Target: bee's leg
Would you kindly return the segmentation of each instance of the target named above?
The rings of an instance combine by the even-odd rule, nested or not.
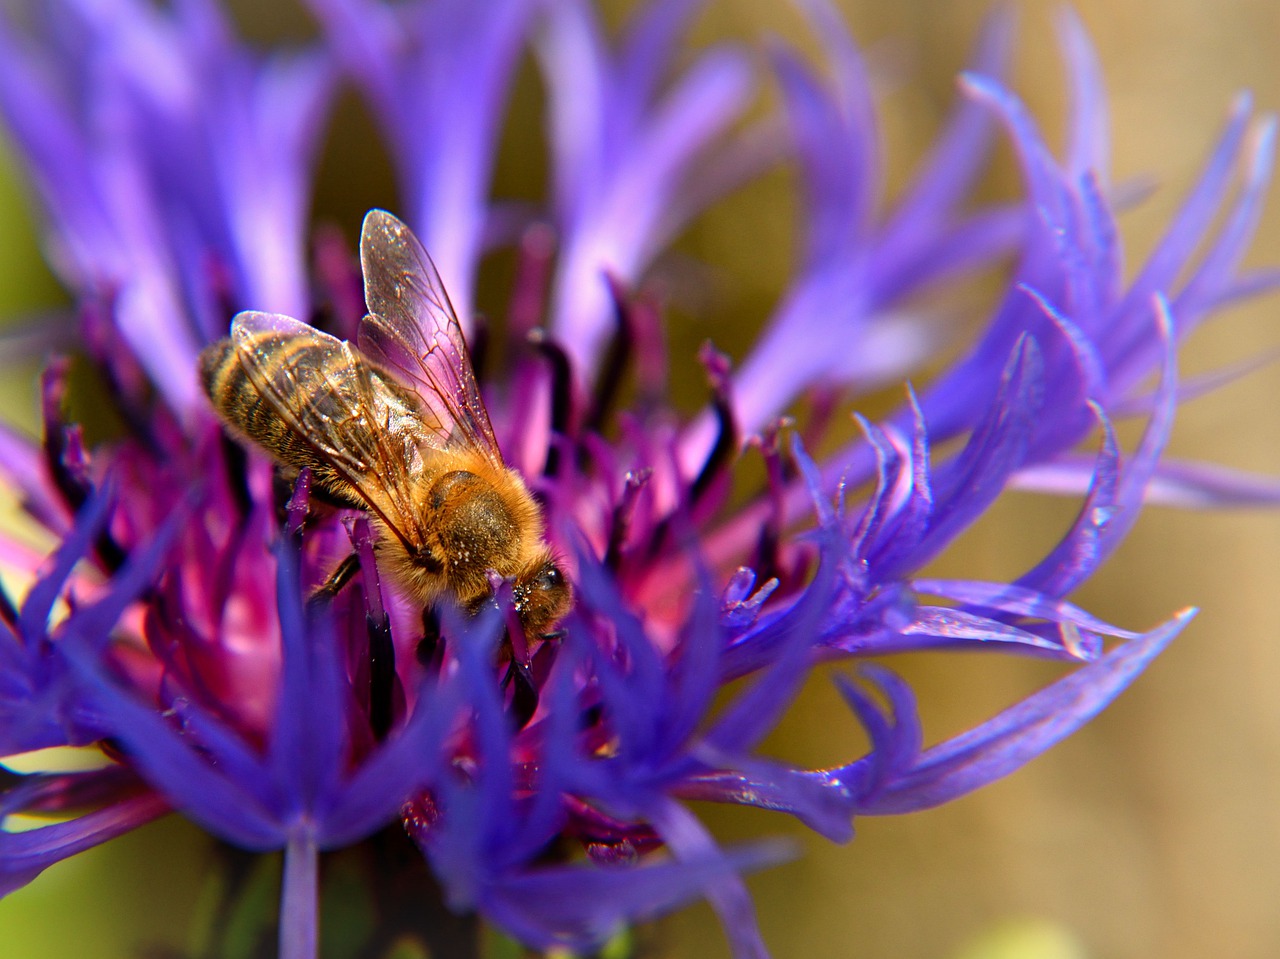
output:
[[[521,729],[529,722],[538,706],[538,693],[529,666],[520,664],[513,658],[510,662],[501,686],[504,691],[514,682],[510,711],[517,730]]]
[[[357,553],[352,553],[345,558],[334,570],[326,580],[309,598],[307,604],[309,611],[328,603],[353,579],[360,569],[360,561]]]

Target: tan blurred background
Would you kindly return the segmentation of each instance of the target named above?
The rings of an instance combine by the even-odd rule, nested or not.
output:
[[[1280,954],[1280,809],[1280,634],[1272,607],[1280,593],[1280,511],[1195,513],[1152,508],[1111,563],[1075,598],[1091,612],[1131,629],[1149,629],[1184,605],[1199,604],[1204,612],[1118,703],[1083,732],[1000,784],[936,811],[862,822],[853,845],[837,848],[769,814],[706,809],[726,841],[786,831],[804,848],[799,861],[751,880],[764,933],[777,959],[808,957],[987,959],[1190,959],[1211,956],[1269,959]],[[1234,92],[1252,88],[1262,108],[1280,107],[1280,4],[1261,0],[1092,0],[1075,5],[1098,48],[1110,95],[1115,179],[1152,174],[1161,188],[1121,222],[1131,271],[1153,245],[1203,162]],[[184,923],[200,911],[198,872],[207,860],[197,831],[172,819],[61,866],[0,905],[0,956],[123,959],[147,942],[181,943]],[[929,0],[843,2],[854,35],[896,70],[884,102],[889,163],[898,186],[931,138],[988,3]],[[770,176],[693,229],[681,248],[718,265],[709,322],[674,338],[694,344],[719,322],[764,317],[789,264],[788,178]],[[1172,452],[1280,475],[1280,370],[1269,370],[1182,409]],[[935,655],[896,660],[918,689],[931,742],[980,721],[1061,673],[1050,665],[984,656]],[[938,564],[937,574],[996,579],[1017,575],[1041,554],[1068,523],[1075,504],[1013,494]],[[1053,30],[1054,4],[1021,1],[1014,83],[1058,144],[1066,90]],[[825,677],[819,677],[771,746],[780,755],[811,764],[835,763],[861,751],[861,736]],[[1183,355],[1183,371],[1205,370],[1280,343],[1278,296],[1235,310],[1193,340]],[[30,285],[28,210],[10,200],[20,188],[6,175],[0,200],[0,307],[10,314],[51,302],[48,283]],[[795,13],[772,0],[713,0],[695,35],[756,37],[764,28],[801,36]],[[342,147],[334,146],[324,169],[320,208],[352,230],[359,210],[393,200],[385,184],[347,176]],[[697,907],[646,932],[644,939],[672,956],[728,956],[708,909]],[[1280,264],[1280,207],[1272,203],[1253,251],[1252,265]],[[297,11],[282,3],[246,15],[251,30],[268,36]],[[997,160],[991,192],[1007,195],[1017,176],[1006,149]],[[7,400],[24,418],[34,406],[28,383],[13,378]],[[507,192],[528,190],[530,175],[507,163],[498,172]],[[516,119],[509,141],[537,141]],[[517,116],[537,97],[528,89],[517,98]]]

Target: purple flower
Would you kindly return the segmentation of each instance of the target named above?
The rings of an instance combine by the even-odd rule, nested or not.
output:
[[[80,341],[125,429],[91,448],[62,412],[67,363],[52,359],[42,381],[43,436],[0,431],[0,470],[55,545],[46,563],[0,533],[0,549],[32,582],[20,599],[0,592],[0,746],[5,757],[57,745],[98,749],[106,765],[81,773],[2,773],[0,814],[70,812],[56,824],[0,832],[0,891],[20,887],[49,865],[174,809],[238,848],[287,851],[279,951],[291,959],[317,954],[319,854],[350,847],[374,857],[373,887],[414,890],[425,861],[449,910],[478,914],[534,948],[593,949],[620,928],[703,895],[718,909],[737,956],[765,955],[741,875],[787,854],[774,843],[721,850],[686,804],[707,800],[783,811],[838,842],[851,838],[855,816],[913,811],[952,800],[1011,772],[1091,719],[1185,626],[1190,610],[1141,633],[1100,621],[1067,598],[1120,543],[1146,497],[1189,503],[1275,502],[1275,482],[1162,457],[1179,397],[1215,383],[1179,384],[1176,345],[1219,307],[1273,286],[1280,274],[1239,270],[1270,173],[1274,125],[1238,102],[1199,182],[1158,247],[1126,286],[1106,169],[1105,108],[1090,45],[1073,19],[1062,24],[1075,95],[1070,145],[1058,160],[1002,77],[1008,18],[990,19],[938,144],[893,206],[883,204],[876,106],[859,51],[825,2],[802,3],[822,46],[816,62],[777,40],[768,48],[780,111],[743,125],[757,77],[747,51],[725,44],[672,71],[670,61],[697,2],[654,0],[612,40],[588,3],[505,1],[478,15],[472,3],[311,0],[323,37],[313,49],[259,53],[242,44],[212,0],[156,7],[144,0],[58,0],[0,25],[0,111],[41,195],[53,263],[77,297]],[[364,305],[353,294],[354,258],[329,237],[306,250],[318,137],[340,76],[353,83],[380,124],[407,217],[430,249],[477,353],[486,333],[471,322],[478,262],[492,247],[515,247],[518,259],[500,371],[475,358],[498,445],[544,509],[548,539],[571,579],[576,602],[552,636],[523,637],[506,582],[470,617],[446,602],[426,610],[384,577],[367,517],[326,504],[307,471],[286,483],[266,456],[227,437],[198,387],[197,356],[244,309],[284,312],[353,338]],[[800,172],[802,255],[770,321],[739,364],[706,348],[707,409],[685,418],[668,403],[661,314],[643,286],[648,267],[700,210],[786,154]],[[759,751],[816,664],[940,647],[1056,658],[1071,667],[1060,680],[966,733],[926,748],[911,688],[886,667],[868,664],[836,681],[871,748],[830,769],[804,769]],[[1014,485],[1080,496],[1078,520],[1038,564],[1009,583],[926,577],[921,570]],[[920,293],[1011,262],[1001,303],[960,358],[830,455],[831,413],[937,357],[939,329],[915,308]],[[545,207],[517,207],[489,196],[498,131],[519,56],[532,51],[546,80],[550,173]],[[1023,167],[1024,199],[995,207],[976,205],[970,190],[997,134],[1010,139]],[[1121,453],[1112,421],[1137,414],[1146,420],[1135,450]],[[745,495],[729,496],[741,464],[765,478]],[[784,416],[804,397],[814,410],[796,428]],[[339,589],[324,586],[336,568],[355,572]]]
[[[325,32],[333,58],[355,82],[380,125],[393,160],[406,217],[416,224],[461,315],[470,321],[476,267],[495,216],[488,194],[503,103],[535,10],[541,5],[533,0],[496,0],[482,5],[459,0],[392,5],[376,0],[307,0]]]

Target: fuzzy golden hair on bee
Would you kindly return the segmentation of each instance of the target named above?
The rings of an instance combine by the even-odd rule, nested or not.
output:
[[[429,606],[447,597],[472,612],[492,594],[489,571],[512,580],[517,615],[528,637],[546,636],[572,605],[572,591],[547,544],[542,512],[520,476],[504,463],[475,379],[462,328],[431,260],[406,226],[390,214],[375,209],[365,219],[360,246],[368,314],[361,322],[356,344],[340,340],[295,319],[250,311],[236,315],[229,337],[208,346],[200,357],[201,382],[215,411],[234,433],[272,455],[285,469],[310,471],[313,489],[336,504],[369,512],[380,570],[413,600]]]

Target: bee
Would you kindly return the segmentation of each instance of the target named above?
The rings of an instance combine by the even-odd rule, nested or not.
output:
[[[310,471],[313,489],[340,506],[364,510],[370,516],[379,568],[415,600],[429,607],[447,596],[474,614],[492,595],[489,570],[513,581],[514,609],[528,638],[546,637],[571,606],[572,590],[545,541],[542,513],[518,473],[506,467],[474,376],[462,328],[432,261],[407,226],[386,211],[374,210],[366,215],[359,244],[367,308],[354,345],[287,316],[248,311],[234,317],[229,337],[207,347],[200,356],[201,382],[215,410],[232,431],[264,449],[288,469]]]

